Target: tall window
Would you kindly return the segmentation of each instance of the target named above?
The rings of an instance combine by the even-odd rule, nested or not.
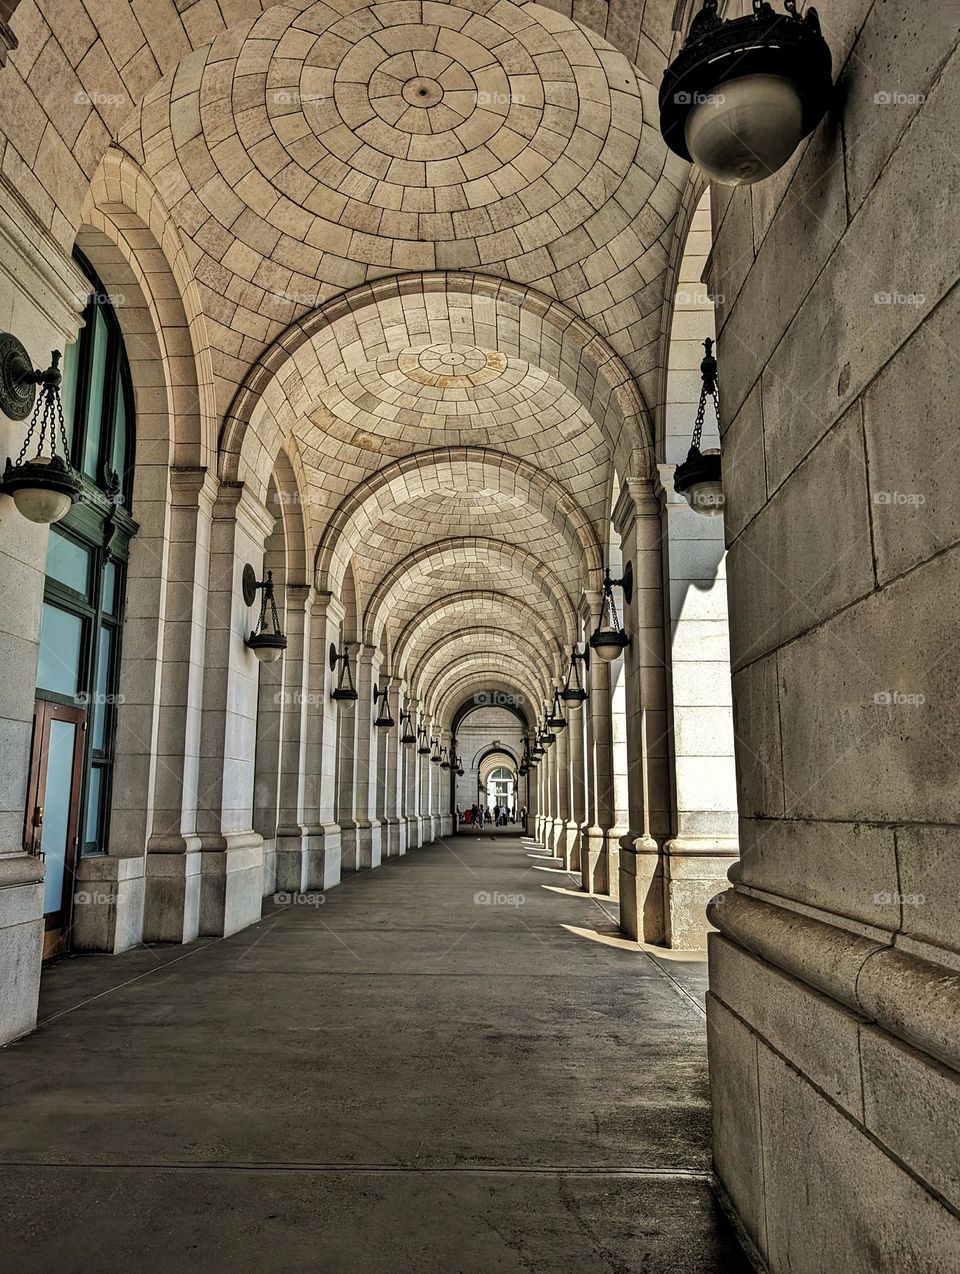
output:
[[[130,514],[134,453],[134,418],[130,372],[120,328],[107,292],[89,263],[78,251],[75,258],[90,282],[90,294],[79,339],[65,351],[62,393],[65,420],[73,464],[83,477],[83,493],[66,518],[50,530],[37,679],[37,698],[84,709],[84,749],[78,823],[78,847],[80,854],[105,853],[108,841],[110,800],[113,777],[122,624],[129,542],[138,529]]]

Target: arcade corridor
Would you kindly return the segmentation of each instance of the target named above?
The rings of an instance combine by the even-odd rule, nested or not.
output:
[[[6,1203],[0,1236],[4,1269],[125,1271],[240,1270],[536,1272],[650,1270],[660,1274],[706,1274],[747,1269],[714,1202],[707,1178],[709,1121],[702,1000],[706,966],[695,957],[666,952],[653,957],[622,938],[607,912],[533,842],[505,837],[479,844],[462,837],[437,843],[354,877],[334,891],[268,907],[262,922],[227,939],[62,960],[45,974],[38,1030],[0,1053],[0,1178]]]

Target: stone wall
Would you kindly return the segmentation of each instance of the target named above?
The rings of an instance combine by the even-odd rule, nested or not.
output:
[[[958,128],[956,31],[943,6],[840,0],[822,16],[839,75],[836,107],[783,173],[751,189],[713,192],[714,246],[708,280],[717,295],[725,412],[723,441],[732,665],[742,863],[735,888],[714,902],[709,1014],[717,1173],[771,1271],[941,1271],[957,1268],[960,1251],[957,1107],[960,1060],[960,937],[955,914],[960,875],[958,684],[954,666],[960,599],[955,412],[949,394],[956,379]]]

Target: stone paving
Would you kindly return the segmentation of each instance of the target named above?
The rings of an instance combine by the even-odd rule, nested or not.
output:
[[[619,936],[608,904],[577,892],[573,879],[530,840],[504,836],[483,843],[455,837],[352,877],[334,891],[268,910],[258,924],[226,940],[63,960],[45,973],[39,1031],[0,1053],[0,1170],[5,1204],[0,1232],[4,1269],[92,1271],[247,1270],[394,1271],[604,1271],[703,1274],[747,1269],[710,1190],[702,960],[643,950]]]

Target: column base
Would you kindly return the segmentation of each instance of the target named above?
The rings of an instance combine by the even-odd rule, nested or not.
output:
[[[636,941],[659,944],[665,941],[663,865],[660,847],[652,837],[635,837],[629,833],[621,839],[619,846],[619,869],[620,925],[627,936]]]
[[[145,861],[145,878],[143,924],[143,940],[149,942],[189,943],[198,937],[200,930],[201,859],[200,851],[188,849],[184,841],[184,848],[177,852],[148,851]]]
[[[706,909],[709,900],[729,887],[728,870],[738,860],[739,846],[735,837],[677,837],[664,844],[663,869],[665,944],[674,949],[705,950],[712,926],[707,922]]]
[[[610,881],[607,840],[607,832],[598,826],[589,826],[582,832],[581,847],[581,874],[582,886],[585,892],[604,896],[608,894]]]
[[[71,946],[73,950],[118,953],[138,945],[143,941],[145,906],[145,865],[143,856],[127,857],[100,855],[80,859],[77,868],[72,921]]]
[[[341,829],[335,822],[300,828],[292,831],[279,830],[277,838],[277,868],[274,892],[295,893],[329,889],[341,881]]]
[[[227,936],[258,921],[262,913],[263,840],[256,832],[226,835],[226,848],[201,848],[200,916],[199,933],[203,936]]]
[[[581,828],[579,824],[572,822],[567,823],[560,853],[563,859],[565,870],[579,874],[581,870],[580,848],[581,836]]]
[[[383,857],[388,859],[399,856],[401,852],[400,843],[400,821],[396,816],[385,819],[382,825],[382,835]]]
[[[408,850],[419,848],[422,842],[421,837],[421,822],[418,816],[407,816],[405,820],[406,826],[406,838]]]
[[[277,838],[264,839],[264,856],[262,890],[264,896],[271,896],[277,890]]]
[[[0,981],[5,989],[0,1001],[0,1046],[31,1032],[36,1026],[44,931],[43,908],[43,862],[29,855],[17,855],[0,860]]]
[[[356,826],[357,830],[356,839],[355,870],[362,870],[374,868],[381,864],[383,856],[382,828],[379,820],[358,820]]]

